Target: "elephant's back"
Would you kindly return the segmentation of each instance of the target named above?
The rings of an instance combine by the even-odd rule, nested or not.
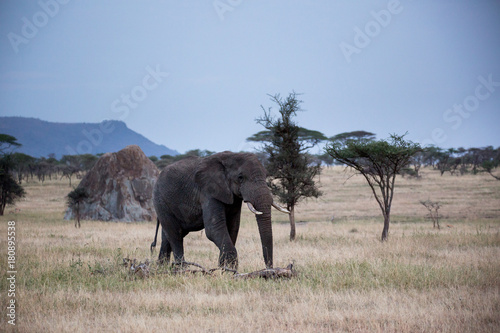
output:
[[[189,157],[165,167],[161,172],[155,184],[153,196],[154,202],[157,212],[168,210],[168,213],[173,213],[181,206],[190,205],[196,201],[199,196],[199,190],[194,180],[200,161],[200,157]]]

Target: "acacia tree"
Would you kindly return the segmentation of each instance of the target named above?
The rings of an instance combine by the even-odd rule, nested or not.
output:
[[[483,162],[482,167],[485,171],[489,173],[495,179],[500,181],[500,176],[493,174],[494,169],[498,167],[499,163],[498,161],[488,160]]]
[[[403,168],[409,164],[412,156],[421,150],[420,145],[403,139],[405,135],[399,136],[392,133],[390,140],[364,141],[348,140],[344,142],[338,141],[332,143],[325,148],[328,154],[330,154],[335,160],[352,168],[364,176],[368,183],[382,212],[384,219],[384,226],[381,239],[385,241],[388,236],[391,208],[394,191],[396,176]]]
[[[13,166],[12,158],[10,154],[7,154],[0,157],[0,216],[5,214],[4,212],[6,205],[14,204],[16,200],[21,198],[25,196],[25,191],[16,181],[12,176],[10,172]]]
[[[290,212],[289,216],[290,224],[290,241],[295,240],[296,235],[294,209],[296,204],[303,198],[320,196],[321,194],[314,180],[315,176],[319,175],[321,170],[320,163],[313,163],[312,156],[306,152],[326,138],[322,133],[299,127],[292,119],[300,109],[301,101],[297,99],[297,94],[293,91],[287,98],[281,98],[279,94],[269,95],[272,101],[278,105],[280,117],[274,118],[269,107],[267,111],[263,106],[264,115],[260,118],[256,119],[257,123],[261,124],[266,130],[257,133],[246,140],[263,143],[263,152],[268,156],[268,160],[264,163],[268,173],[268,184],[272,192],[281,203],[285,204]]]
[[[345,142],[348,140],[358,140],[356,141],[362,140],[371,141],[375,139],[375,134],[373,133],[361,130],[357,130],[357,131],[346,132],[338,134],[328,139],[333,142],[338,141]]]
[[[84,201],[88,199],[89,195],[85,189],[81,187],[77,187],[76,189],[70,192],[67,196],[67,201],[68,207],[72,208],[76,212],[76,216],[75,227],[80,227],[80,206]]]
[[[61,165],[59,166],[59,170],[62,174],[61,179],[65,177],[68,178],[69,182],[69,187],[71,187],[71,179],[73,175],[78,174],[81,170],[82,172],[82,161],[81,156],[83,155],[64,155],[61,159],[60,161]]]
[[[426,207],[429,212],[428,216],[427,217],[433,221],[433,228],[436,228],[441,229],[439,223],[439,209],[441,208],[442,204],[436,201],[436,202],[432,201],[429,199],[425,201],[420,201],[421,204],[425,207]]]
[[[15,137],[5,134],[0,134],[0,215],[3,215],[7,204],[14,204],[16,200],[24,196],[25,196],[25,191],[16,181],[12,176],[11,173],[14,167],[14,161],[12,157],[12,153],[7,152],[12,148],[21,146]]]
[[[21,184],[24,177],[27,181],[29,177],[29,171],[34,167],[36,159],[33,157],[23,153],[16,152],[10,155],[13,161],[13,169],[17,179],[18,183]]]
[[[21,144],[17,142],[17,138],[7,134],[0,134],[0,153],[1,155],[5,155],[12,148],[19,147],[22,145]]]

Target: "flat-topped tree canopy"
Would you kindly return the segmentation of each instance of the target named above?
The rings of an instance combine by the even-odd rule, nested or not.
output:
[[[411,157],[422,150],[419,144],[404,140],[405,134],[400,136],[393,133],[388,140],[356,140],[334,141],[325,148],[328,154],[332,156],[335,160],[352,168],[364,176],[368,183],[382,211],[384,218],[384,228],[382,234],[382,241],[387,239],[389,227],[391,206],[393,197],[396,175],[405,167],[410,163]]]

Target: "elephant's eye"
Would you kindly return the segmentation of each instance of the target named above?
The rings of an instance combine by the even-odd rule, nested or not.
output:
[[[241,183],[244,181],[244,176],[241,174],[239,174],[238,177],[238,182]]]

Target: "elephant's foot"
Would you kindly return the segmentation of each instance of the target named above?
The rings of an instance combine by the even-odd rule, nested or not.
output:
[[[230,271],[236,271],[238,267],[238,262],[237,253],[235,252],[227,252],[221,254],[219,260],[219,267],[223,269],[227,269]]]

